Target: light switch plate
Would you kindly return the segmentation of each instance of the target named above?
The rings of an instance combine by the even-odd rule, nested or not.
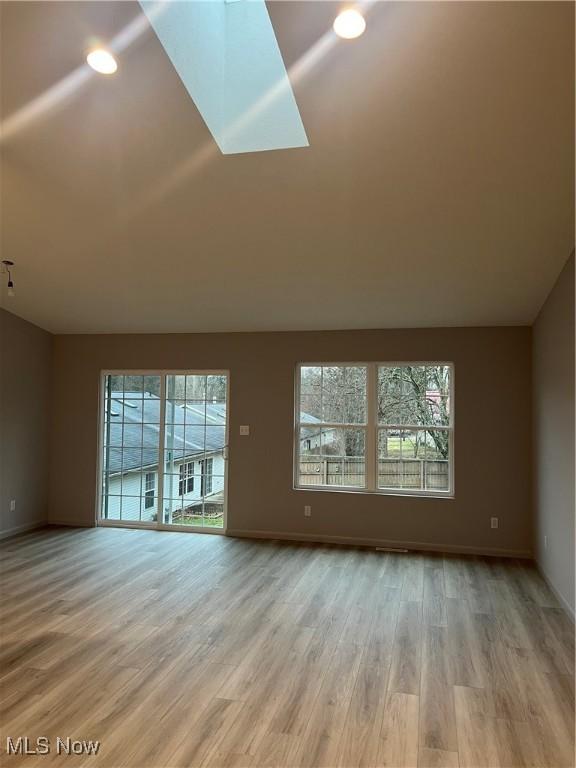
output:
[[[240,428],[240,435],[246,436],[250,434],[250,429],[249,425],[241,425]]]

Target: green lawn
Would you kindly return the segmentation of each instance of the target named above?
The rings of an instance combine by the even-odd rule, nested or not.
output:
[[[173,524],[178,525],[185,525],[202,527],[223,528],[223,518],[221,515],[217,517],[204,518],[200,515],[189,516],[187,515],[181,520],[173,520]]]
[[[400,437],[390,437],[387,442],[387,456],[381,458],[399,459],[424,458],[424,446],[419,446],[421,453],[419,456],[414,457],[414,443],[410,440],[406,440],[402,441]],[[432,445],[428,444],[426,447],[426,458],[431,459],[435,458],[440,459],[444,458],[439,453]]]

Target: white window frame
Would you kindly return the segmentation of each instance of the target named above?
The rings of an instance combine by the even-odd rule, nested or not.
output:
[[[155,499],[157,487],[156,478],[156,472],[153,471],[149,472],[145,472],[144,485],[144,497],[145,509],[155,508],[156,503]],[[149,487],[148,480],[151,476],[153,481],[151,487]],[[152,503],[148,505],[149,499],[152,499]],[[152,496],[149,496],[151,492]]]
[[[200,461],[200,479],[202,496],[205,497],[206,493],[212,493],[213,487],[213,463],[214,465],[213,457],[206,457]],[[211,468],[209,472],[207,471],[208,467]],[[209,491],[207,488],[208,484],[210,486]]]
[[[194,461],[186,461],[179,465],[179,477],[178,481],[179,485],[179,496],[185,496],[190,493],[194,493],[195,482]],[[189,489],[189,480],[192,480],[192,487]],[[182,492],[180,492],[180,486],[182,486]]]
[[[392,496],[453,499],[455,495],[454,453],[455,433],[455,367],[452,361],[431,360],[429,361],[386,361],[356,362],[352,361],[340,362],[302,362],[297,364],[295,372],[294,431],[294,445],[293,486],[295,490],[320,492],[357,493]],[[378,420],[378,370],[380,366],[391,367],[420,366],[445,366],[450,368],[450,423],[447,428],[449,436],[449,488],[445,491],[437,489],[379,488],[377,484],[378,472],[378,435],[380,429],[395,429],[395,425],[379,425]],[[366,367],[366,422],[362,424],[329,424],[321,422],[317,426],[321,428],[362,429],[365,433],[365,486],[306,485],[299,483],[300,451],[300,429],[311,425],[300,422],[301,382],[301,369],[307,367]],[[421,430],[427,428],[422,425],[402,425],[402,430]]]
[[[225,369],[124,369],[105,369],[100,371],[99,380],[97,439],[98,458],[96,464],[96,474],[95,525],[105,527],[149,529],[217,535],[226,535],[228,520],[229,435],[230,421],[230,371]],[[165,424],[165,397],[166,377],[174,375],[225,376],[227,381],[226,402],[226,416],[224,458],[224,489],[223,528],[168,524],[161,522],[163,497],[164,473],[161,469],[164,465],[164,444],[159,435],[159,453],[157,490],[158,506],[157,522],[104,519],[101,514],[103,491],[102,485],[104,433],[105,428],[104,419],[106,394],[105,383],[107,376],[160,376],[160,396],[161,400],[160,423]]]

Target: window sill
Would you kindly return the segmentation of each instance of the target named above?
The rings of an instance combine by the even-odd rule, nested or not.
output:
[[[388,496],[408,498],[454,500],[455,496],[454,492],[427,492],[409,491],[403,492],[399,490],[385,490],[381,489],[375,490],[371,490],[363,488],[343,487],[336,488],[327,486],[298,486],[294,485],[292,490],[299,491],[303,491],[354,494],[377,496]]]

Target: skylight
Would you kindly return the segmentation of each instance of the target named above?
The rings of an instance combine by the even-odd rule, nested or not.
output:
[[[241,0],[235,3],[228,0],[140,0],[141,6],[162,45],[223,154],[240,153],[309,146],[305,131],[264,0]]]

